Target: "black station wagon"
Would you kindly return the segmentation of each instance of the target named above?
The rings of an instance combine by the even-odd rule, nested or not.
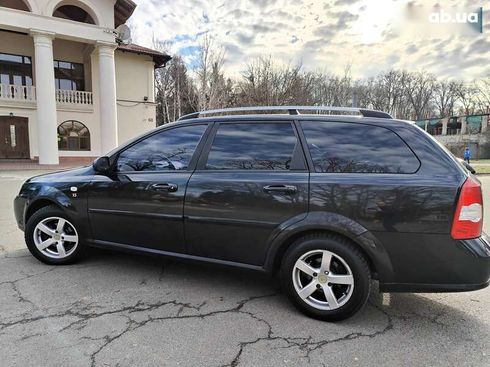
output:
[[[236,266],[271,273],[280,272],[283,288],[297,308],[312,317],[332,321],[347,318],[359,310],[368,299],[372,279],[379,280],[379,291],[431,292],[476,290],[488,286],[490,274],[490,239],[482,232],[483,206],[480,182],[432,137],[410,122],[392,119],[390,115],[379,111],[352,108],[287,106],[205,111],[185,116],[178,121],[158,128],[97,159],[92,166],[34,177],[25,182],[15,200],[15,213],[18,225],[24,231],[28,249],[38,259],[49,264],[67,264],[79,259],[88,245]]]

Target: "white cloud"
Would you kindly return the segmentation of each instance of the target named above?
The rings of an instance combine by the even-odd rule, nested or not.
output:
[[[222,0],[218,1],[206,0],[136,0],[138,6],[131,20],[134,31],[133,40],[141,45],[152,47],[152,38],[171,42],[170,54],[181,54],[190,65],[201,37],[206,33],[226,49],[227,61],[225,65],[230,74],[239,74],[254,57],[271,55],[286,63],[302,62],[306,69],[336,72],[342,72],[347,64],[352,64],[352,74],[357,77],[370,76],[389,68],[400,68],[429,71],[441,76],[468,79],[479,78],[490,74],[490,44],[486,39],[488,35],[490,19],[484,20],[484,34],[473,32],[462,34],[455,29],[448,29],[445,34],[418,34],[416,27],[411,29],[402,21],[403,10],[407,9],[408,0],[331,0],[327,1],[309,0]],[[444,9],[453,9],[457,2],[450,0],[434,2]],[[472,10],[481,5],[474,3],[467,9]],[[422,2],[410,1],[416,6]]]

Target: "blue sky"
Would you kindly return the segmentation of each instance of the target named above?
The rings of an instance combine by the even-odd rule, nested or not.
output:
[[[200,39],[207,33],[226,53],[226,69],[229,74],[239,75],[254,57],[270,55],[282,63],[302,63],[306,70],[341,73],[348,64],[354,77],[369,77],[389,68],[396,68],[431,72],[443,77],[469,80],[490,76],[490,15],[485,13],[483,34],[477,33],[466,25],[429,25],[425,11],[434,11],[434,5],[447,12],[464,11],[468,13],[489,2],[459,1],[357,0],[202,0],[136,0],[138,6],[130,22],[133,29],[133,42],[152,48],[152,38],[169,42],[169,54],[180,54],[188,64],[192,66]],[[417,21],[407,21],[407,9],[423,9]]]

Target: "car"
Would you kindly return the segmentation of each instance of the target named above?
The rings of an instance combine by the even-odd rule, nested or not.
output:
[[[482,230],[483,206],[481,185],[478,179],[460,165],[454,156],[428,134],[411,122],[394,119],[385,112],[359,108],[296,106],[267,106],[205,111],[191,114],[147,133],[96,159],[91,166],[33,177],[25,182],[14,202],[16,220],[31,254],[44,263],[58,265],[72,263],[80,259],[88,246],[93,246],[239,267],[279,275],[284,291],[295,306],[308,316],[325,321],[339,321],[354,315],[368,300],[373,280],[378,280],[380,292],[443,292],[472,291],[488,286],[490,274],[490,240]]]

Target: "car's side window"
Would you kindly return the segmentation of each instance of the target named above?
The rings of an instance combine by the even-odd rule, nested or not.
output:
[[[209,170],[289,170],[292,162],[292,158],[297,140],[293,127],[290,123],[232,123],[230,124],[221,124],[218,129],[209,153],[207,163],[205,168]]]
[[[382,127],[361,124],[312,121],[302,121],[301,126],[305,135],[314,166],[316,172],[325,173],[413,173],[418,170],[420,163],[418,159],[399,136],[390,130]]]
[[[203,134],[206,129],[207,125],[189,125],[162,131],[147,138],[131,146],[119,154],[116,167],[118,172],[139,171],[163,171],[186,170],[193,154]]]

